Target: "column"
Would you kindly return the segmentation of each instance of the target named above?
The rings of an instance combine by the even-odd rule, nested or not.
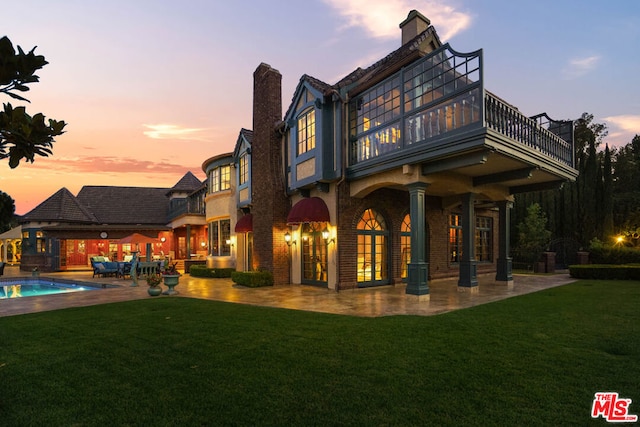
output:
[[[499,237],[498,241],[499,253],[497,263],[497,270],[495,280],[497,284],[503,284],[509,286],[513,286],[512,265],[512,258],[509,256],[510,252],[510,211],[513,205],[512,202],[506,200],[498,202],[499,212]]]
[[[186,228],[186,254],[185,256],[187,260],[190,259],[190,254],[192,253],[191,244],[191,225],[187,223]]]
[[[426,301],[430,299],[428,281],[428,265],[425,250],[426,244],[425,225],[426,221],[425,214],[425,191],[428,185],[425,183],[414,183],[409,185],[410,203],[411,237],[411,260],[408,266],[408,272],[406,294],[417,297],[419,301]]]
[[[477,268],[475,257],[475,228],[474,205],[475,194],[468,193],[463,196],[461,219],[462,227],[462,255],[460,263],[459,281],[458,284],[459,290],[476,292],[478,291]]]

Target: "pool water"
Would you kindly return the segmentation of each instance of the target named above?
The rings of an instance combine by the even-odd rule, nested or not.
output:
[[[100,285],[88,283],[76,284],[78,283],[66,283],[42,279],[32,280],[34,279],[15,279],[10,281],[0,281],[0,299],[25,297],[74,292],[93,290],[98,290]]]

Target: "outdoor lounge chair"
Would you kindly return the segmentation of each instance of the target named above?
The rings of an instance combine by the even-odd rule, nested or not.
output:
[[[119,262],[118,265],[118,272],[117,276],[121,278],[125,278],[127,276],[131,276],[131,262]]]
[[[110,275],[117,276],[119,270],[117,262],[108,261],[108,258],[102,257],[94,257],[91,259],[91,263],[93,270],[93,277],[96,277],[96,275],[104,277]]]

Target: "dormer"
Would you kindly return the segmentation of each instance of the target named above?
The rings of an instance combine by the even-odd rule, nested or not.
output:
[[[338,128],[342,114],[342,104],[333,99],[331,86],[307,75],[303,75],[294,94],[291,105],[284,118],[286,132],[287,172],[288,190],[293,191],[308,188],[335,179],[339,170],[339,133]]]
[[[235,169],[237,186],[236,201],[238,208],[246,208],[252,204],[252,199],[251,195],[252,191],[251,172],[251,146],[253,138],[253,131],[242,128],[239,134],[233,154],[234,162],[236,166]]]

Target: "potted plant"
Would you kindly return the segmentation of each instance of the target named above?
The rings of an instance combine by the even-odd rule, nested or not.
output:
[[[179,293],[173,288],[179,284],[179,280],[180,274],[176,269],[177,262],[171,265],[167,265],[162,272],[162,276],[164,283],[169,289],[163,293],[166,295],[175,295]]]
[[[162,276],[159,274],[147,275],[146,280],[149,287],[148,292],[150,296],[158,296],[162,293],[162,289],[160,285],[162,281]]]

